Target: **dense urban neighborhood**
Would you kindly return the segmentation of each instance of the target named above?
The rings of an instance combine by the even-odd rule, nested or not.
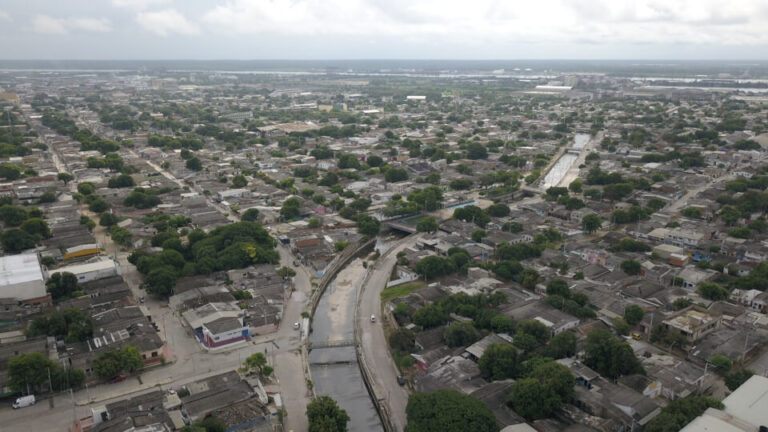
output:
[[[0,85],[0,430],[121,432],[220,431],[576,432],[763,431],[768,424],[768,83],[768,69],[700,64],[680,66],[537,63],[491,67],[360,63],[348,67],[286,64],[264,69],[211,64],[139,65],[119,63],[59,68],[2,65]]]

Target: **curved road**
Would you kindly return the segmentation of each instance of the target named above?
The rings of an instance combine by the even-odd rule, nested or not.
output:
[[[390,421],[396,431],[403,431],[406,424],[406,408],[409,394],[406,388],[397,384],[397,377],[399,373],[391,355],[388,343],[381,320],[381,292],[385,288],[397,259],[397,252],[413,245],[420,236],[418,234],[409,236],[400,241],[377,260],[372,271],[363,286],[355,321],[358,328],[358,333],[361,337],[361,350],[364,361],[373,379],[373,385],[376,396],[383,401],[390,415]],[[373,314],[379,319],[374,323],[368,318]]]

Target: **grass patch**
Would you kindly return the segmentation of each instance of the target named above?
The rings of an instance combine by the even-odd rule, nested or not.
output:
[[[382,303],[385,303],[395,298],[405,296],[422,288],[427,284],[422,281],[415,281],[388,288],[386,288],[382,291],[381,296]]]

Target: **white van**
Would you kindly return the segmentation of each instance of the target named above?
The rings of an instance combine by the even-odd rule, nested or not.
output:
[[[12,405],[14,409],[16,409],[25,407],[33,405],[36,403],[35,396],[33,395],[27,395],[29,396],[25,396],[17,398],[13,405]]]

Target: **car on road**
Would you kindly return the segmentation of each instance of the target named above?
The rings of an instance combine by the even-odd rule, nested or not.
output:
[[[397,378],[397,383],[402,386],[405,385],[406,381],[404,377],[402,375],[398,375]]]
[[[121,375],[116,376],[110,380],[110,383],[116,383],[127,380],[126,379],[126,376],[121,374]]]
[[[300,323],[298,322],[294,322],[293,326],[294,330],[299,330],[300,328]]]
[[[374,323],[376,322],[376,319],[374,314],[372,314],[370,318],[371,322]]]
[[[26,395],[28,396],[23,396],[16,399],[14,403],[12,405],[13,409],[16,409],[25,407],[33,405],[37,402],[34,395]]]

